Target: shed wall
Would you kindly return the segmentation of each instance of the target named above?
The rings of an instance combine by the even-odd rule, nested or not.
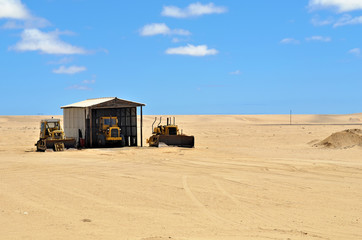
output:
[[[86,131],[85,120],[86,119],[85,112],[86,110],[83,108],[65,108],[67,109],[63,109],[63,113],[64,131],[66,136],[74,138],[78,141],[79,136],[78,129],[80,129],[82,133],[83,138],[85,138]]]

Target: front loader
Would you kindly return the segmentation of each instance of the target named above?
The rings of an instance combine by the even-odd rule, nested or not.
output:
[[[97,137],[97,142],[99,147],[103,147],[112,145],[113,146],[125,147],[125,138],[123,134],[121,134],[121,130],[119,126],[118,125],[118,119],[117,117],[113,117],[109,116],[111,117],[100,117],[97,121],[98,126]]]

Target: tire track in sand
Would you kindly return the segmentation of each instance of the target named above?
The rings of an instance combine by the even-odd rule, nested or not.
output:
[[[307,231],[309,232],[294,229],[288,224],[283,224],[286,229],[282,229],[276,228],[270,229],[259,227],[258,229],[265,231],[270,231],[277,232],[281,234],[291,235],[295,235],[295,236],[299,235],[304,236],[302,235],[307,235],[312,238],[328,239],[330,238],[328,238],[318,234],[320,234],[317,230],[317,229],[312,228]],[[226,191],[224,187],[222,187],[220,183],[216,179],[212,179],[214,183],[218,189],[223,195],[231,200],[234,204],[238,205],[242,204],[242,202]],[[272,218],[272,217],[265,214],[258,213],[255,211],[247,211],[245,212],[256,218],[260,221],[268,224],[275,222],[275,218]]]
[[[183,187],[187,195],[192,201],[195,205],[196,205],[203,211],[205,215],[212,219],[218,220],[220,222],[231,224],[231,225],[236,226],[236,225],[240,226],[240,223],[229,220],[222,217],[215,213],[210,211],[204,204],[200,202],[192,192],[188,184],[188,176],[184,175],[182,181],[183,179]]]
[[[268,216],[261,210],[259,211],[263,212],[263,214],[257,212],[256,206],[249,207],[249,206],[244,209],[245,213],[246,213],[256,218],[260,221],[267,224],[271,223],[275,221],[275,219],[270,216]],[[226,191],[224,187],[221,186],[219,182],[215,179],[213,179],[213,181],[218,190],[227,198],[231,200],[234,204],[238,206],[242,205],[246,203],[251,204],[248,202],[244,202],[244,203],[239,200]],[[254,210],[249,210],[249,209],[253,209]]]

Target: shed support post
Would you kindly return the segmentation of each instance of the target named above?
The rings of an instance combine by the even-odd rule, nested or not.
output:
[[[90,107],[89,111],[90,117],[90,147],[93,147],[93,135],[92,137],[93,133],[92,135],[93,130],[92,119],[93,121],[92,116],[92,110]]]
[[[141,119],[140,126],[140,131],[141,143],[141,147],[143,147],[143,116],[142,107],[141,105],[140,114],[141,116],[140,121]]]

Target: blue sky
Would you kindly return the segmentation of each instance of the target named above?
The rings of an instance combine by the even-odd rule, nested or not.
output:
[[[124,99],[146,103],[145,114],[283,114],[292,109],[294,113],[317,114],[340,114],[362,112],[362,31],[362,0],[311,0],[289,1],[282,0],[228,1],[189,1],[183,0],[167,1],[155,0],[149,1],[41,0],[0,0],[0,85],[1,115],[62,114],[60,106],[90,98],[117,96]]]

